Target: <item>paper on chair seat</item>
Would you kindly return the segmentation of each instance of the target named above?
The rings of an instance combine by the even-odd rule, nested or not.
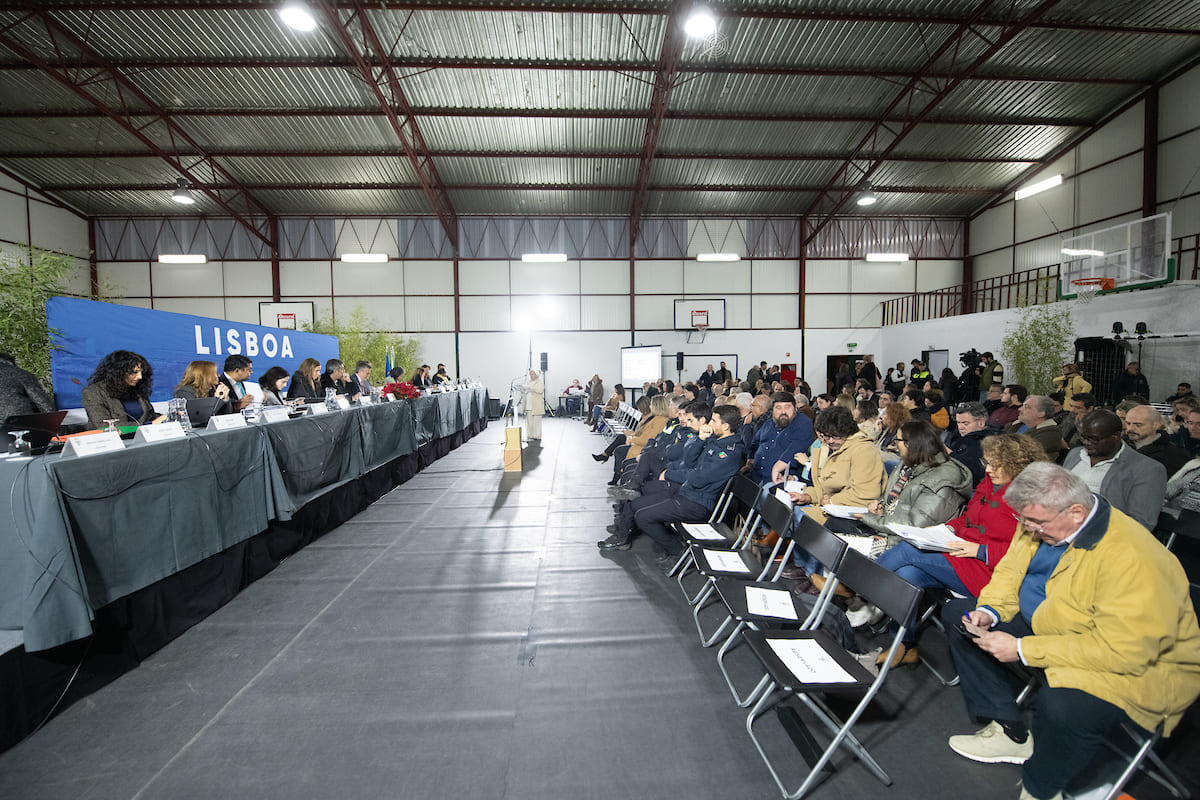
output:
[[[829,516],[847,519],[854,519],[854,515],[868,513],[867,507],[847,506],[832,504],[827,504],[820,507]]]
[[[714,530],[711,524],[705,523],[683,523],[682,526],[685,531],[694,538],[701,540],[722,540],[726,538]]]
[[[768,589],[752,586],[746,586],[746,593],[747,608],[750,613],[760,616],[766,616],[792,620],[799,620],[789,591],[781,589]]]
[[[809,639],[768,639],[767,643],[784,664],[801,683],[852,683],[856,680],[840,666],[834,660],[816,641]]]
[[[728,572],[740,572],[747,573],[751,571],[745,564],[742,559],[737,553],[721,551],[704,550],[705,557],[711,567],[716,570]]]

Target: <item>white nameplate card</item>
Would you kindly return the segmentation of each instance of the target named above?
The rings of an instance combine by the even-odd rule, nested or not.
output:
[[[746,591],[747,610],[751,613],[759,616],[765,616],[791,620],[799,620],[789,591],[778,589],[767,589],[759,587],[747,586]]]
[[[852,683],[856,680],[840,666],[816,641],[809,639],[768,639],[767,642],[776,655],[800,682],[815,684],[842,683]]]
[[[726,572],[750,573],[750,569],[745,564],[739,554],[734,552],[714,551],[705,549],[703,553],[709,565],[715,570]]]
[[[186,435],[178,421],[172,421],[153,425],[144,425],[138,427],[133,440],[134,444],[149,444],[185,438]]]
[[[706,523],[683,523],[683,527],[686,532],[694,538],[700,540],[722,540],[726,537],[715,531],[711,525]]]
[[[396,399],[395,398],[391,393],[388,393],[383,395],[384,398],[386,402],[392,402]]]
[[[247,423],[243,415],[239,413],[214,415],[209,420],[206,430],[211,431],[220,431],[246,427]]]
[[[340,409],[344,410],[348,410],[351,406],[350,401],[348,397],[344,395],[338,395],[336,398],[336,402]]]
[[[62,453],[62,458],[91,456],[96,454],[110,452],[124,449],[125,445],[118,432],[104,432],[92,435],[71,437]]]
[[[328,413],[329,409],[324,403],[315,403],[308,406],[310,414],[314,416]]]
[[[373,403],[372,399],[369,395],[361,394],[359,400],[360,405],[370,405]]]
[[[266,423],[275,423],[289,420],[289,410],[285,407],[269,407],[263,409],[260,416],[261,420]]]

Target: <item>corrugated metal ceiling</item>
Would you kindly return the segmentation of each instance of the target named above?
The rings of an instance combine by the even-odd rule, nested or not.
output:
[[[1171,71],[1200,61],[1200,4],[1190,0],[1062,0],[969,74],[963,70],[1003,32],[1006,15],[1027,16],[1042,0],[996,4],[958,45],[931,59],[978,6],[978,0],[729,0],[721,5],[720,35],[709,41],[682,41],[678,69],[659,73],[669,26],[667,0],[584,0],[571,7],[525,0],[490,9],[491,2],[415,0],[365,14],[387,49],[413,118],[397,105],[402,131],[395,132],[347,48],[326,24],[307,35],[279,23],[274,2],[127,3],[52,0],[33,16],[0,10],[0,165],[93,215],[175,213],[166,197],[179,171],[96,106],[107,107],[169,156],[177,143],[186,165],[207,154],[272,213],[429,214],[433,209],[403,148],[416,127],[455,212],[465,214],[628,214],[642,191],[645,214],[723,215],[800,214],[816,210],[817,190],[837,178],[845,162],[874,166],[872,182],[886,188],[872,214],[970,215]],[[905,135],[883,163],[860,143],[889,107],[887,129]],[[120,93],[104,69],[92,65],[50,28],[70,31],[126,82]],[[647,186],[637,184],[645,143],[655,145]],[[137,92],[171,117],[174,130],[155,120]],[[944,93],[921,122],[905,124],[936,93]],[[664,108],[661,128],[654,125],[655,82]],[[48,62],[49,73],[24,58],[24,47]],[[911,102],[897,101],[911,82],[921,88]],[[199,210],[219,213],[217,205],[204,199]]]

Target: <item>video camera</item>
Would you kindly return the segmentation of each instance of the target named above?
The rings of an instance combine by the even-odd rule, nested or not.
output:
[[[981,354],[974,348],[971,349],[960,354],[960,361],[968,370],[973,370],[981,364]]]

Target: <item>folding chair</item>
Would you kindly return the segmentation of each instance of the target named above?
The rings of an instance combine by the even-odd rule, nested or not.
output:
[[[781,629],[809,630],[819,624],[838,584],[837,573],[848,549],[847,544],[811,518],[804,515],[791,535],[797,546],[812,554],[827,571],[828,579],[815,601],[814,607],[804,619],[800,619],[799,610],[789,591],[786,597],[796,615],[795,620],[752,613],[748,606],[747,590],[752,588],[786,592],[773,583],[723,578],[716,580],[716,592],[728,611],[728,615],[713,635],[713,639],[719,636],[732,621],[736,621],[735,627],[717,653],[717,663],[738,707],[748,707],[759,695],[769,680],[769,675],[764,675],[755,688],[744,697],[740,695],[725,664],[728,654],[742,642],[741,633],[746,630]]]
[[[672,571],[686,597],[687,592],[683,585],[683,577],[694,562],[690,545],[697,544],[713,549],[736,550],[744,546],[750,539],[758,521],[758,502],[761,492],[760,487],[747,477],[739,474],[732,477],[725,485],[707,521],[698,523],[673,523],[672,528],[688,546]],[[733,519],[740,513],[744,514],[743,523],[735,529],[725,520],[729,519],[731,506]]]
[[[747,630],[742,636],[768,672],[769,681],[746,718],[746,729],[783,796],[789,800],[800,798],[814,786],[839,746],[845,745],[887,786],[893,781],[850,731],[879,690],[890,672],[893,658],[905,635],[905,623],[917,609],[923,591],[851,549],[844,555],[839,577],[898,624],[898,628],[878,673],[873,675],[821,629],[772,632]],[[816,761],[802,784],[794,791],[788,790],[755,734],[754,723],[766,713],[792,696],[797,697],[832,735],[832,739]],[[803,647],[802,657],[808,661],[829,659],[841,671],[836,677],[821,673],[825,678],[797,676],[783,659],[790,646]],[[861,693],[863,697],[845,722],[840,722],[819,695],[830,693]]]
[[[949,601],[950,595],[947,591],[936,590],[927,590],[925,598],[929,603],[913,628],[919,631],[924,625],[929,625],[936,629],[944,636],[946,635],[945,628],[940,616],[942,606]],[[918,657],[922,664],[932,673],[942,686],[948,688],[958,685],[960,678],[956,672],[951,678],[944,674],[924,655],[923,651],[918,650]]]
[[[738,549],[708,548],[698,543],[692,544],[679,560],[670,574],[676,574],[689,559],[696,570],[706,580],[698,592],[688,600],[693,607],[693,617],[697,616],[699,611],[714,592],[714,579],[723,576],[744,578],[754,576],[754,580],[776,582],[794,548],[794,544],[788,535],[794,520],[791,506],[772,496],[766,496],[759,505],[759,523],[781,534],[769,556],[761,566],[749,548],[750,537],[746,536],[744,541]],[[729,568],[721,568],[721,562],[728,559],[733,562]],[[682,589],[682,574],[677,577]]]

